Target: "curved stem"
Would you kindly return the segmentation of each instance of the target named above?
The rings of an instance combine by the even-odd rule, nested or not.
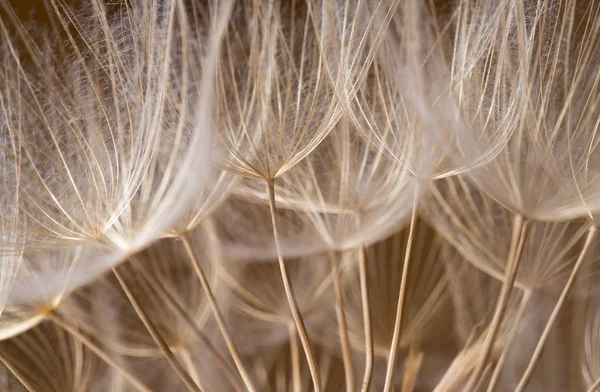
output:
[[[365,346],[365,367],[361,391],[366,392],[370,390],[371,379],[372,379],[374,355],[373,344],[373,339],[371,323],[370,306],[368,284],[368,279],[366,267],[365,245],[361,245],[359,249],[359,270],[362,308],[363,318]]]
[[[409,231],[405,252],[402,275],[400,286],[393,333],[392,342],[391,342],[385,379],[384,392],[391,392],[393,388],[395,372],[396,372],[396,355],[400,341],[403,318],[402,318],[405,299],[406,289],[408,278],[411,250],[416,222],[419,191],[416,188],[414,195]]]
[[[135,376],[128,371],[128,370],[108,356],[104,351],[83,334],[63,320],[56,314],[52,312],[48,316],[56,325],[63,329],[79,341],[106,363],[117,371],[138,390],[142,392],[153,392],[145,385]]]
[[[576,278],[576,275],[583,262],[591,244],[597,232],[597,228],[594,226],[590,226],[584,245],[565,286],[558,300],[539,340],[533,355],[515,391],[516,392],[522,392],[526,387],[532,375],[536,365],[543,350],[547,339],[552,329]]]
[[[113,268],[113,273],[117,279],[136,313],[150,334],[173,369],[189,390],[194,391],[200,391],[199,387],[184,369],[175,356],[157,328],[152,322],[144,310],[139,304],[120,273],[118,272],[117,268]]]
[[[495,390],[503,364],[507,356],[508,350],[512,344],[517,334],[518,325],[531,298],[532,294],[532,290],[528,290],[524,293],[519,310],[515,318],[515,324],[506,342],[506,345],[497,363],[487,388],[487,392],[492,392]]]
[[[208,281],[186,235],[182,235],[181,238],[187,253],[193,265],[195,272],[200,280],[206,296],[209,302],[219,329],[222,336],[247,389],[252,392],[256,390],[245,368],[235,345],[227,328],[223,317],[212,292]]]
[[[348,329],[344,306],[344,302],[341,281],[341,277],[339,261],[334,251],[329,251],[332,266],[334,286],[336,298],[336,312],[338,324],[338,330],[340,337],[340,341],[342,353],[342,357],[345,375],[346,385],[346,391],[351,392],[355,390],[353,369],[350,345],[348,335]]]
[[[479,359],[478,364],[469,380],[466,390],[471,391],[478,382],[485,368],[498,332],[504,317],[507,303],[515,281],[520,261],[520,255],[525,239],[527,227],[527,221],[520,215],[515,215],[513,222],[513,229],[511,242],[505,274],[500,294],[495,308],[494,315],[484,342],[483,352]]]
[[[281,249],[278,231],[277,218],[276,214],[277,210],[275,200],[274,180],[269,180],[265,182],[269,199],[269,203],[272,222],[274,239],[277,253],[279,266],[286,295],[288,302],[295,324],[308,364],[314,386],[315,392],[321,392],[322,388],[316,361],[310,345],[310,341],[293,291],[286,264],[283,259]]]

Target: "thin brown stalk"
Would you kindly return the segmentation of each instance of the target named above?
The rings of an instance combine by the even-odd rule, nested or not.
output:
[[[164,284],[157,279],[152,274],[148,273],[147,269],[139,266],[137,261],[133,261],[132,263],[137,272],[143,275],[153,290],[161,295],[162,299],[178,313],[193,331],[197,338],[199,338],[217,360],[220,366],[231,380],[239,381],[238,375],[233,373],[236,371],[230,365],[212,343],[200,329],[190,315],[173,295],[165,286]]]
[[[401,392],[414,392],[416,385],[417,379],[422,366],[424,356],[422,351],[418,351],[416,347],[411,346],[409,352],[408,358],[405,360],[404,369]]]
[[[589,385],[594,383],[585,375],[588,374],[586,350],[587,342],[588,338],[585,329],[590,311],[591,303],[595,298],[593,292],[596,282],[591,279],[585,279],[578,287],[578,292],[583,293],[583,298],[579,298],[573,303],[572,312],[572,325],[576,327],[569,334],[569,344],[571,350],[568,355],[582,359],[579,361],[573,361],[569,374],[579,374],[581,371],[583,378],[587,381],[585,385]],[[569,377],[570,382],[567,386],[567,390],[575,390],[580,389],[580,379],[575,377]],[[594,263],[587,263],[584,269],[579,273],[594,273]],[[582,334],[584,336],[583,345],[581,341]]]
[[[364,392],[369,392],[372,378],[374,357],[373,338],[371,323],[370,305],[369,298],[369,290],[366,263],[365,246],[361,245],[359,249],[359,273],[361,293],[361,298],[363,318],[365,345],[365,367],[361,391]]]
[[[118,372],[140,392],[153,392],[135,376],[120,364],[111,358],[99,347],[94,343],[91,340],[61,318],[60,316],[53,312],[48,314],[49,319],[76,339],[78,340],[106,363]]]
[[[277,209],[275,201],[274,180],[267,180],[265,184],[269,198],[270,211],[272,220],[273,232],[279,266],[286,295],[288,302],[301,343],[305,353],[314,386],[315,392],[321,392],[322,388],[320,378],[316,361],[310,345],[310,341],[293,291],[287,268],[282,256],[281,248],[279,238],[277,220]]]
[[[403,318],[402,319],[407,284],[412,244],[414,235],[414,230],[416,223],[418,200],[419,192],[416,188],[414,196],[408,237],[406,247],[401,281],[400,286],[392,340],[388,357],[387,369],[385,379],[384,392],[391,392],[393,388],[396,365],[396,355],[400,341]]]
[[[503,282],[500,294],[495,308],[494,315],[487,333],[482,353],[478,364],[469,380],[466,390],[473,390],[473,388],[479,381],[484,371],[497,335],[503,320],[507,305],[517,274],[520,262],[520,255],[525,239],[528,221],[524,220],[522,215],[517,214],[514,218],[513,223],[513,230],[509,254]]]
[[[302,388],[301,374],[300,367],[300,361],[297,335],[296,328],[294,323],[290,323],[288,327],[290,342],[290,351],[292,368],[292,372],[293,392],[301,392]]]
[[[473,391],[481,391],[483,387],[484,381],[492,370],[492,363],[489,363],[485,368],[483,372],[481,377],[480,377],[478,382],[474,387]]]
[[[346,390],[349,392],[355,391],[353,368],[351,356],[351,352],[348,334],[348,328],[344,306],[344,302],[341,281],[341,277],[339,261],[334,251],[330,251],[330,259],[332,267],[334,286],[336,298],[336,310],[338,325],[338,330],[340,337],[340,341],[342,353],[342,357],[344,368],[346,384]]]
[[[113,268],[113,273],[119,282],[129,301],[142,322],[175,372],[190,391],[201,391],[200,387],[198,386],[182,366],[177,359],[167,343],[164,339],[159,331],[150,319],[150,318],[139,304],[120,273],[119,273],[117,268]]]
[[[195,254],[189,241],[188,237],[185,234],[180,236],[184,244],[187,253],[193,265],[195,271],[201,283],[206,296],[209,301],[213,313],[219,329],[237,369],[241,376],[248,391],[253,392],[256,390],[249,375],[244,366],[238,351],[228,330],[225,322],[213,293],[212,292],[209,283]]]
[[[15,367],[5,358],[4,354],[1,350],[0,353],[0,360],[13,375],[23,386],[27,391],[32,392],[36,392],[34,388],[27,381]]]
[[[495,368],[488,385],[487,392],[493,392],[496,388],[497,383],[499,380],[500,373],[505,360],[507,356],[508,350],[517,334],[518,329],[518,325],[532,296],[532,290],[527,290],[524,294],[521,303],[520,307],[516,316],[515,317],[514,325],[506,341],[505,346],[501,355],[497,362]]]
[[[533,355],[515,391],[516,392],[522,392],[526,387],[534,371],[543,350],[548,337],[554,325],[568,295],[575,281],[577,273],[584,261],[587,253],[598,230],[595,226],[591,225],[588,231],[584,245],[569,277],[554,308],[539,340]]]
[[[596,392],[600,386],[600,378],[594,382],[594,384],[586,391],[589,392]]]
[[[201,381],[197,371],[194,365],[191,354],[187,348],[182,349],[178,350],[184,364],[191,377],[198,386],[203,389]]]

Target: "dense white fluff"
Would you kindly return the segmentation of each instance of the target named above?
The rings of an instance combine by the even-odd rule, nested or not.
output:
[[[9,294],[22,259],[24,235],[23,214],[19,209],[20,195],[21,190],[19,185],[21,165],[20,146],[19,136],[14,131],[12,127],[15,121],[14,114],[6,102],[14,97],[3,89],[0,93],[0,141],[1,145],[0,152],[0,316]],[[4,73],[0,72],[0,82],[7,81],[4,77]]]

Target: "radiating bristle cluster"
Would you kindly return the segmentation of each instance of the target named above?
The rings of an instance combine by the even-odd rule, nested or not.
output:
[[[214,391],[417,392],[600,391],[600,294],[595,286],[600,270],[600,150],[600,2],[593,0],[185,0],[89,0],[81,6],[65,0],[44,0],[37,22],[19,15],[24,6],[17,0],[0,0],[0,391]]]

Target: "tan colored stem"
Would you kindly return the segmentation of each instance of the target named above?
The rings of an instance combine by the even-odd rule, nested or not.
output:
[[[597,232],[597,228],[594,226],[590,226],[584,245],[565,286],[556,304],[550,317],[538,342],[533,355],[515,391],[516,392],[522,392],[526,387],[534,371],[543,350],[546,342],[568,295],[575,281],[577,273],[584,261],[586,255]]]
[[[359,271],[361,294],[361,298],[363,318],[363,324],[365,344],[365,367],[361,391],[364,392],[368,392],[370,388],[373,370],[374,355],[370,308],[368,278],[367,274],[366,263],[365,246],[361,245],[359,249]]]
[[[191,377],[198,386],[202,389],[204,389],[200,380],[200,378],[196,369],[193,362],[192,357],[188,349],[185,348],[178,351],[187,370]]]
[[[506,306],[516,278],[520,262],[520,255],[525,239],[527,227],[527,223],[521,215],[515,215],[513,222],[513,230],[509,254],[503,282],[500,294],[495,308],[494,315],[484,342],[483,352],[479,359],[478,364],[469,380],[466,390],[473,390],[473,387],[478,383],[485,368],[498,333],[505,314]]]
[[[148,331],[175,372],[190,391],[201,391],[200,387],[197,385],[179,362],[159,331],[144,310],[139,304],[120,273],[119,273],[117,268],[113,268],[113,273],[119,282],[129,301],[140,319]]]
[[[32,392],[36,392],[34,388],[30,385],[17,369],[11,364],[9,360],[5,358],[4,354],[0,351],[0,360],[13,375],[23,386],[27,391]]]
[[[600,378],[594,382],[594,384],[586,391],[589,392],[596,392],[600,386]]]
[[[209,283],[186,235],[182,235],[181,238],[184,244],[187,253],[192,263],[196,273],[201,282],[204,292],[208,299],[220,332],[225,342],[231,356],[241,376],[248,391],[252,392],[256,391],[249,375],[244,366],[238,351],[232,339],[212,291],[211,291]]]
[[[487,388],[487,392],[494,392],[501,372],[502,367],[507,356],[508,350],[512,344],[517,334],[518,328],[518,324],[520,321],[531,298],[532,292],[531,290],[527,290],[523,295],[520,307],[515,319],[514,325],[506,341],[505,346],[501,355],[497,362],[497,363]]]
[[[422,351],[418,351],[415,347],[411,346],[410,348],[408,357],[405,361],[404,366],[404,370],[402,382],[402,387],[401,392],[414,392],[416,385],[418,376],[422,366],[424,355]]]
[[[403,318],[402,318],[408,279],[411,251],[416,222],[418,199],[419,191],[415,190],[408,237],[405,252],[402,275],[400,286],[392,340],[388,357],[388,361],[383,392],[391,392],[393,388],[396,369],[396,360],[397,352],[400,342]]]
[[[121,365],[108,356],[104,351],[83,334],[63,320],[61,317],[54,313],[50,313],[48,316],[55,324],[63,329],[83,344],[106,363],[117,371],[130,383],[138,390],[142,392],[152,392],[150,388],[143,384],[140,380]]]
[[[279,266],[286,295],[288,302],[295,324],[308,364],[315,391],[316,392],[322,392],[321,383],[316,361],[310,345],[309,337],[293,291],[287,268],[282,255],[278,231],[277,216],[277,210],[275,200],[274,180],[270,180],[265,182],[269,199],[269,203],[272,222],[274,239],[277,253]]]
[[[340,337],[340,341],[342,353],[342,357],[345,375],[346,385],[346,391],[351,392],[355,391],[353,368],[351,356],[351,352],[348,334],[348,329],[344,305],[343,292],[341,282],[341,275],[339,261],[335,252],[330,250],[330,259],[332,267],[334,286],[336,298],[336,312],[338,324],[338,330]]]
[[[233,383],[234,382],[239,383],[239,379],[234,370],[212,343],[200,329],[185,308],[180,304],[178,299],[166,288],[164,284],[157,279],[144,268],[138,265],[138,261],[131,261],[134,267],[148,282],[153,290],[158,293],[165,302],[177,312],[194,332],[197,338],[201,340],[202,342],[215,357],[221,367]],[[199,386],[202,384],[197,382]]]
[[[293,392],[301,392],[302,388],[301,372],[300,367],[300,356],[296,328],[294,323],[290,323],[288,327],[290,342],[290,352],[291,358],[292,370]]]

